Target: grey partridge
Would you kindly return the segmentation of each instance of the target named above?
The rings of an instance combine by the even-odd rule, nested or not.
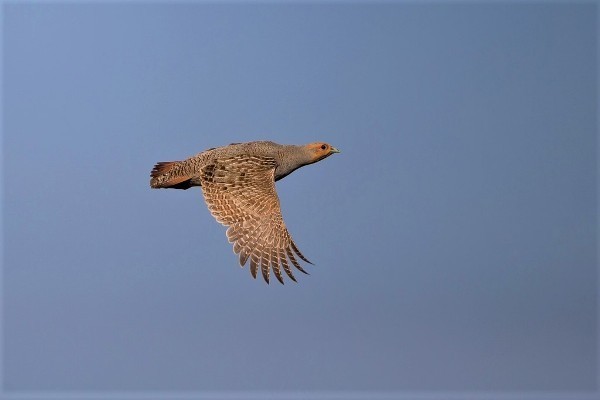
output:
[[[166,188],[187,189],[193,186],[201,186],[204,197],[210,211],[217,221],[228,227],[226,233],[235,253],[239,255],[239,261],[242,268],[250,259],[250,270],[255,279],[259,267],[265,280],[269,284],[270,269],[272,269],[278,281],[283,284],[282,268],[292,281],[296,281],[288,261],[300,271],[307,273],[301,266],[296,257],[312,264],[299,250],[288,231],[282,217],[279,200],[275,187],[275,182],[285,177],[300,167],[320,161],[340,151],[326,143],[318,142],[301,146],[293,145],[282,145],[268,141],[258,141],[245,143],[233,143],[227,146],[209,149],[182,161],[160,162],[155,165],[151,173],[150,187],[155,188]]]

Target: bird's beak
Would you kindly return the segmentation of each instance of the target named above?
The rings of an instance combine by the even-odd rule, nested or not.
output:
[[[330,153],[340,153],[340,150],[336,149],[338,148],[332,147],[331,148]]]

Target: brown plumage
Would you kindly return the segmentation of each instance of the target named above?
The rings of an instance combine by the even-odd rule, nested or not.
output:
[[[301,266],[296,257],[310,263],[297,248],[286,227],[282,217],[279,200],[275,187],[275,181],[283,178],[300,167],[317,162],[339,151],[326,143],[312,143],[304,146],[282,145],[265,141],[259,142],[235,143],[222,147],[209,149],[183,161],[160,162],[155,165],[151,173],[150,187],[155,188],[168,188],[187,189],[193,186],[201,186],[204,197],[210,211],[217,221],[228,227],[227,236],[235,253],[239,255],[239,261],[242,268],[249,260],[251,274],[255,279],[260,268],[264,280],[268,283],[271,269],[280,283],[284,283],[281,269],[294,281],[296,281],[289,263],[302,272],[307,273]]]

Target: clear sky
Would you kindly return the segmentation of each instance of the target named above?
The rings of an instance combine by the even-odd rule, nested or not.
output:
[[[4,3],[3,18],[3,378],[5,391],[192,391],[295,391],[453,392],[595,392],[598,378],[597,91],[598,8],[596,2],[390,3],[222,3]],[[150,190],[149,173],[155,162],[182,159],[214,146],[255,139],[290,144],[327,141],[343,152],[299,170],[277,184],[285,220],[301,251],[316,264],[295,283],[267,285],[239,267],[223,228],[211,218],[199,190]]]

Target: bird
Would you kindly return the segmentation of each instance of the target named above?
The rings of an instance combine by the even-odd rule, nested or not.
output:
[[[282,269],[291,280],[297,283],[289,263],[301,272],[308,274],[302,267],[296,257],[308,263],[313,264],[301,253],[287,229],[281,213],[280,203],[275,186],[275,182],[284,178],[299,168],[318,162],[340,151],[328,143],[318,142],[301,145],[282,145],[267,140],[242,143],[232,143],[226,146],[210,148],[182,161],[157,162],[151,172],[150,187],[155,189],[160,188],[188,189],[197,186],[201,187],[204,199],[210,212],[218,222],[227,227],[226,234],[229,242],[233,244],[233,252],[239,256],[239,263],[242,268],[249,262],[249,267],[252,277],[256,279],[259,267],[265,282],[269,284],[271,268],[279,283],[284,284]]]

